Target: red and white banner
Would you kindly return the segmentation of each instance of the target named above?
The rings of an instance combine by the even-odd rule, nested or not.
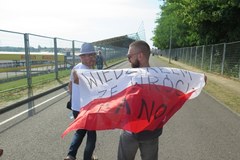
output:
[[[77,74],[79,78],[79,85],[76,85],[80,91],[80,95],[72,94],[76,98],[80,98],[81,108],[78,116],[63,133],[62,137],[71,131],[79,129],[96,130],[104,130],[117,128],[127,130],[131,132],[137,133],[144,130],[154,130],[157,128],[161,128],[183,105],[187,100],[197,97],[200,93],[205,84],[204,78],[204,74],[189,71],[175,68],[157,67],[151,67],[147,68],[135,68],[127,69],[105,70],[77,70]]]

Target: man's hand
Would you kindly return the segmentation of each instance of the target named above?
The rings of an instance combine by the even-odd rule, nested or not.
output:
[[[76,70],[74,70],[73,73],[73,81],[75,84],[79,84],[79,80]]]

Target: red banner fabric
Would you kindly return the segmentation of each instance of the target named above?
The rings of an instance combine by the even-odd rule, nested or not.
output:
[[[63,133],[62,136],[63,137],[71,131],[81,129],[91,130],[95,130],[122,129],[135,133],[140,132],[144,130],[154,130],[163,126],[183,105],[188,99],[194,91],[186,94],[178,90],[173,88],[160,85],[152,84],[136,84],[125,89],[117,94],[107,98],[96,99],[92,101],[82,108],[78,116]]]

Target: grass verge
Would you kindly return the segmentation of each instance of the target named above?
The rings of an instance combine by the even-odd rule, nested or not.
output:
[[[239,115],[240,115],[240,81],[224,77],[203,71],[197,68],[190,66],[187,65],[177,61],[171,61],[171,62],[170,66],[180,68],[197,72],[205,73],[207,75],[208,79],[207,84],[204,88],[204,90],[219,101],[224,104],[231,110]],[[165,61],[169,61],[169,59],[164,57],[159,57],[159,59]]]

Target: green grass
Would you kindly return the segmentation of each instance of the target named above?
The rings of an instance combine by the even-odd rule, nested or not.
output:
[[[21,79],[10,82],[1,83],[0,86],[0,108],[9,104],[11,104],[21,100],[28,97],[29,92],[28,94],[27,79],[26,78],[22,79]],[[69,81],[70,70],[62,70],[58,72],[60,78],[56,79],[55,77],[55,73],[51,73],[32,77],[32,94],[35,95],[50,89],[50,88],[54,88],[60,85]]]
[[[25,78],[23,79],[21,79],[9,82],[1,83],[0,86],[0,91],[2,91],[16,88],[27,87],[27,79]],[[50,73],[48,74],[40,75],[32,77],[32,84],[33,86],[39,84],[39,83],[43,83],[56,80],[55,77],[55,73]],[[70,70],[63,70],[58,72],[60,78],[65,77],[70,75]]]
[[[205,85],[204,90],[208,92],[211,95],[226,105],[232,110],[240,114],[240,95],[231,90],[230,90],[224,86],[222,86],[222,85],[210,80],[206,86]]]
[[[170,67],[174,67],[181,68],[198,72],[205,72],[205,74],[209,77],[207,83],[207,84],[204,88],[204,90],[219,101],[224,104],[233,111],[239,114],[240,114],[240,94],[234,90],[232,89],[220,82],[225,81],[229,81],[227,82],[233,84],[233,82],[236,82],[237,86],[234,88],[238,89],[240,85],[240,82],[233,79],[228,78],[221,76],[212,74],[208,74],[207,72],[200,70],[191,66],[189,66],[180,62],[176,61],[172,61],[172,62],[170,65]],[[168,61],[168,59],[163,57],[159,57],[159,60],[164,62]],[[210,80],[210,75],[211,77],[213,76],[218,78],[212,78]]]
[[[0,84],[0,91],[2,91],[14,88],[19,88],[21,86],[26,86],[27,82],[27,80],[25,79],[22,79],[18,80],[9,82],[5,82]]]

